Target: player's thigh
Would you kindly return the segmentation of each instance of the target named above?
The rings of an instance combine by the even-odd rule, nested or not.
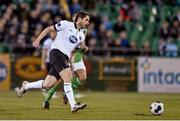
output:
[[[86,70],[84,69],[77,69],[79,70],[75,70],[74,73],[78,76],[79,80],[86,80],[87,79]]]
[[[86,80],[87,77],[86,73],[86,69],[85,65],[83,61],[79,61],[81,62],[73,63],[73,70],[80,80]]]
[[[71,83],[72,73],[71,69],[70,68],[66,68],[64,69],[59,73],[65,84],[66,83]]]

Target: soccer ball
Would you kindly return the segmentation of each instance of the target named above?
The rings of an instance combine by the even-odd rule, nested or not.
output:
[[[164,111],[164,104],[162,102],[156,101],[157,102],[153,102],[150,106],[150,110],[153,115],[161,115]]]

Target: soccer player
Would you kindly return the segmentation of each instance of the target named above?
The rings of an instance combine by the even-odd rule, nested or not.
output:
[[[73,74],[72,83],[72,87],[74,94],[75,97],[79,96],[77,94],[77,89],[78,89],[80,85],[80,81],[85,80],[86,80],[87,76],[86,75],[86,70],[83,60],[82,53],[82,49],[77,49],[74,55],[71,60],[73,73],[75,74]],[[46,95],[45,99],[43,103],[43,107],[46,109],[49,109],[50,108],[50,104],[49,103],[53,95],[57,90],[60,86],[59,82],[58,84],[57,82],[48,92],[47,97]],[[67,98],[65,94],[63,94],[64,96],[63,98],[64,104],[67,104]],[[86,35],[87,30],[86,29],[82,29],[83,33]]]
[[[81,49],[77,49],[76,47],[75,55],[74,53],[71,60],[72,68],[73,72],[74,72],[72,80],[72,87],[74,94],[75,97],[82,96],[77,94],[77,89],[78,89],[80,85],[80,81],[85,80],[86,80],[87,76],[86,75],[86,70],[83,60],[82,54],[83,50]],[[43,107],[46,109],[49,109],[50,107],[50,103],[49,103],[51,99],[54,95],[54,94],[58,89],[60,86],[60,82],[57,82],[48,92],[46,97],[45,95],[45,99],[43,103]],[[67,100],[68,101],[66,96],[63,92],[63,98],[64,104],[67,104]],[[72,18],[73,22],[76,22],[77,18],[76,17],[76,13],[75,13]],[[87,29],[81,29],[81,31],[84,33],[85,37],[87,33]]]
[[[52,45],[50,53],[50,58],[51,68],[46,77],[44,81],[39,81],[28,83],[30,82],[24,81],[21,88],[17,93],[17,97],[21,97],[27,90],[34,88],[44,88],[48,89],[52,87],[56,82],[60,80],[64,82],[64,90],[70,104],[71,110],[71,112],[75,112],[86,107],[86,104],[79,104],[75,101],[71,84],[72,72],[69,66],[69,60],[73,50],[77,47],[81,48],[82,49],[87,50],[87,48],[84,43],[85,35],[79,30],[84,28],[89,24],[90,18],[90,14],[84,11],[79,11],[76,16],[77,20],[75,23],[64,20],[59,22],[53,26],[48,27],[43,30],[38,37],[33,43],[33,46],[38,47],[40,42],[42,38],[51,32],[56,31],[57,35]]]

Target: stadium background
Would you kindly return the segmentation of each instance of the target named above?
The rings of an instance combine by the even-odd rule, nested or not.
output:
[[[26,119],[35,120],[68,120],[118,120],[122,119],[131,120],[144,120],[148,119],[155,120],[164,120],[162,119],[176,120],[180,120],[180,98],[179,94],[180,90],[180,58],[180,0],[0,0],[0,120],[28,120]],[[34,91],[25,94],[23,98],[17,99],[14,88],[21,86],[22,80],[34,81],[38,79],[43,79],[46,73],[42,71],[40,65],[41,47],[36,49],[32,47],[32,43],[42,30],[46,27],[64,19],[70,20],[72,15],[79,10],[86,10],[90,12],[92,16],[87,35],[86,43],[89,47],[89,51],[85,55],[84,59],[87,68],[88,78],[82,86],[80,92],[86,96],[79,100],[88,104],[87,108],[75,114],[71,114],[69,110],[69,106],[65,106],[62,102],[62,98],[54,99],[51,102],[51,110],[44,110],[42,107],[42,102],[44,99],[40,91]],[[150,112],[149,105],[156,100],[163,102],[165,106],[165,112],[160,116],[153,116]],[[42,42],[46,39],[48,35]]]
[[[180,8],[179,10],[180,2],[177,0],[149,0],[145,1],[141,0],[101,0],[97,1],[93,0],[19,0],[0,0],[0,55],[1,61],[0,70],[0,84],[1,90],[13,89],[14,88],[21,85],[23,80],[35,81],[35,80],[44,78],[46,73],[40,70],[40,63],[41,48],[36,49],[32,47],[32,43],[39,34],[44,28],[57,22],[66,19],[70,20],[72,15],[79,10],[86,10],[91,13],[91,22],[88,28],[86,43],[89,47],[89,52],[85,54],[85,61],[87,68],[88,77],[82,89],[87,90],[97,90],[120,91],[138,91],[138,74],[139,70],[138,61],[139,63],[138,57],[153,58],[170,59],[167,65],[171,64],[171,58],[179,59],[180,39]],[[171,70],[172,73],[178,73],[178,71]]]

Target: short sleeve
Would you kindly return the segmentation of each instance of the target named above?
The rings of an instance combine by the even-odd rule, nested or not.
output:
[[[45,49],[49,49],[50,48],[52,44],[52,40],[48,38],[48,39],[45,40],[43,44],[43,48]]]
[[[43,48],[46,49],[48,49],[48,45],[49,46],[47,41],[46,40],[43,44]]]
[[[58,31],[65,30],[63,29],[67,28],[68,24],[68,21],[66,20],[62,20],[64,21],[60,21],[54,25],[55,30]]]

